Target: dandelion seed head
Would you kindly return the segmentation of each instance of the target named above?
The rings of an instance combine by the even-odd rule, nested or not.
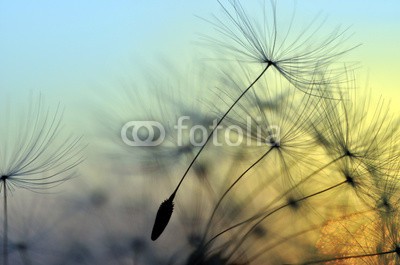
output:
[[[286,21],[281,21],[278,17],[278,1],[271,1],[270,5],[265,4],[259,8],[262,12],[259,18],[256,12],[248,13],[239,1],[228,1],[227,5],[220,3],[223,10],[223,16],[215,16],[214,20],[208,21],[216,30],[216,36],[203,36],[207,44],[219,47],[225,56],[231,55],[237,60],[243,62],[255,62],[269,66],[300,90],[309,92],[307,85],[316,84],[315,76],[325,72],[329,69],[330,76],[326,75],[320,84],[325,84],[335,82],[340,83],[344,72],[333,64],[341,57],[356,47],[345,48],[344,44],[350,37],[346,29],[342,30],[338,27],[322,37],[317,35],[323,32],[322,27],[323,23],[318,23],[316,18],[299,32],[294,32],[299,23],[295,22],[293,17]]]
[[[355,186],[356,188],[356,183],[353,176],[348,173],[345,173],[344,176],[346,180],[347,183],[354,188]]]
[[[287,200],[287,205],[288,203],[289,207],[295,210],[298,210],[300,206],[299,201],[292,197],[289,197]]]
[[[269,145],[273,148],[279,148],[280,146],[280,141],[274,137],[273,136],[269,138]]]
[[[387,213],[394,212],[395,210],[392,205],[388,198],[384,195],[380,198],[380,199],[377,204],[377,208],[380,209],[384,208],[383,209],[383,211]]]
[[[344,152],[344,156],[352,158],[353,157],[355,157],[355,153],[354,155],[350,150],[345,147],[344,146],[345,151]]]
[[[84,145],[81,145],[82,137],[74,137],[73,135],[63,134],[62,125],[63,111],[59,104],[53,109],[49,107],[45,108],[43,98],[39,95],[37,99],[30,99],[27,110],[23,113],[18,113],[17,111],[7,112],[6,117],[0,116],[1,122],[5,122],[9,125],[2,132],[3,134],[0,140],[0,152],[2,156],[0,163],[1,181],[6,182],[10,190],[17,188],[39,191],[51,188],[61,184],[73,177],[75,174],[75,169],[83,160],[83,153]],[[15,122],[10,125],[10,117],[14,118]]]

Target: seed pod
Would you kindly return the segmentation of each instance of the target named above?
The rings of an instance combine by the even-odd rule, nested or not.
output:
[[[152,231],[151,238],[151,240],[155,241],[163,232],[165,229],[172,215],[174,205],[173,202],[173,196],[171,196],[171,197],[163,202],[160,206],[157,213]]]

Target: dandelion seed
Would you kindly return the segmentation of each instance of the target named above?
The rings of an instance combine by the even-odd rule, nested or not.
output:
[[[342,69],[335,67],[331,67],[337,59],[357,47],[343,48],[343,44],[349,39],[348,29],[342,30],[338,27],[329,34],[324,34],[324,38],[317,35],[323,31],[323,22],[317,23],[318,19],[314,19],[302,29],[295,33],[297,24],[293,14],[288,24],[278,18],[278,1],[271,1],[270,5],[264,4],[258,9],[262,11],[261,17],[257,20],[253,19],[254,14],[246,11],[239,0],[229,0],[227,5],[220,3],[225,16],[222,18],[215,16],[213,20],[205,20],[214,26],[218,37],[204,36],[205,41],[213,47],[218,46],[225,56],[232,54],[236,61],[255,62],[270,66],[297,88],[308,93],[309,84],[315,84],[314,75],[325,71],[330,68],[331,77],[319,80],[323,84],[340,83],[344,73]]]
[[[252,52],[241,52],[247,55],[258,57],[264,64],[263,69],[240,94],[223,114],[216,125],[211,131],[183,174],[174,191],[171,196],[173,198],[176,194],[191,168],[221,123],[239,102],[253,87],[262,78],[269,68],[273,68],[279,72],[281,76],[290,82],[297,88],[304,91],[315,84],[316,69],[318,69],[318,73],[325,71],[334,58],[346,53],[349,50],[337,51],[338,40],[343,33],[341,32],[328,38],[312,49],[298,53],[293,53],[293,48],[305,46],[309,49],[308,44],[308,36],[303,40],[301,39],[303,32],[287,49],[283,44],[277,45],[276,10],[276,5],[272,2],[272,11],[274,20],[272,34],[272,43],[263,43],[265,35],[258,34],[255,26],[253,26],[239,3],[235,1],[230,2],[233,8],[233,13],[230,12],[221,4],[231,24],[232,28],[239,31],[239,35],[235,34],[230,28],[219,20],[217,26],[223,35],[227,35],[230,40],[245,48],[249,48]],[[286,52],[292,55],[288,57],[281,56],[280,53],[286,54]],[[273,142],[274,147],[280,146],[280,142]],[[284,38],[284,43],[290,30],[289,29]],[[322,84],[327,83],[327,80],[322,80]],[[232,48],[234,50],[241,51],[241,49]]]
[[[2,158],[0,162],[0,180],[2,183],[0,190],[3,194],[3,208],[4,214],[3,231],[3,264],[8,265],[8,211],[7,202],[8,192],[12,192],[16,188],[21,188],[38,192],[54,187],[61,184],[71,178],[74,174],[73,170],[83,159],[81,155],[82,149],[80,145],[80,137],[75,138],[70,136],[63,139],[60,136],[62,113],[58,105],[53,116],[48,108],[48,110],[43,109],[42,97],[38,97],[37,105],[31,104],[27,116],[3,117],[7,125],[8,118],[15,118],[17,122],[4,127],[7,129],[1,131],[0,156]],[[10,139],[11,135],[15,139]]]
[[[358,97],[356,89],[352,88],[347,90],[351,95],[343,94],[340,101],[326,100],[321,100],[322,106],[319,110],[322,120],[318,120],[319,124],[314,127],[316,135],[324,135],[324,139],[321,143],[329,155],[337,156],[343,156],[357,163],[361,163],[366,170],[378,170],[387,164],[383,158],[390,152],[393,147],[392,139],[398,138],[398,126],[396,126],[396,121],[389,112],[390,106],[381,97],[374,105],[370,101],[372,96],[364,97]]]

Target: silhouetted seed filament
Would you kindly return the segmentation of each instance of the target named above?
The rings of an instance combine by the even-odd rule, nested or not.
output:
[[[171,195],[169,199],[165,200],[160,206],[158,210],[154,224],[152,231],[151,238],[154,241],[160,236],[165,229],[171,217],[173,210],[174,205],[173,202],[174,197],[175,193]]]

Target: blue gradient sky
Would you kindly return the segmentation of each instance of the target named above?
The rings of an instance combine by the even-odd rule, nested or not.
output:
[[[28,91],[40,91],[47,96],[66,101],[67,106],[72,103],[75,97],[90,97],[90,93],[103,90],[116,90],[120,79],[128,75],[132,80],[140,73],[141,67],[149,61],[156,62],[159,57],[171,57],[176,61],[184,63],[184,58],[190,55],[190,43],[196,40],[197,33],[203,33],[211,27],[193,15],[209,18],[212,13],[219,14],[220,8],[216,0],[198,1],[158,1],[154,0],[120,1],[89,0],[85,1],[52,1],[48,0],[30,1],[13,1],[0,1],[0,89],[14,95],[24,94]],[[360,61],[362,67],[360,77],[362,84],[369,76],[369,85],[399,102],[398,85],[400,81],[400,54],[398,47],[400,40],[400,19],[398,15],[400,8],[400,1],[395,0],[375,1],[358,1],[298,0],[296,10],[298,19],[321,12],[328,17],[327,26],[340,24],[344,26],[350,25],[355,33],[352,41],[364,44],[353,53],[351,59]],[[294,1],[278,1],[281,7]]]

